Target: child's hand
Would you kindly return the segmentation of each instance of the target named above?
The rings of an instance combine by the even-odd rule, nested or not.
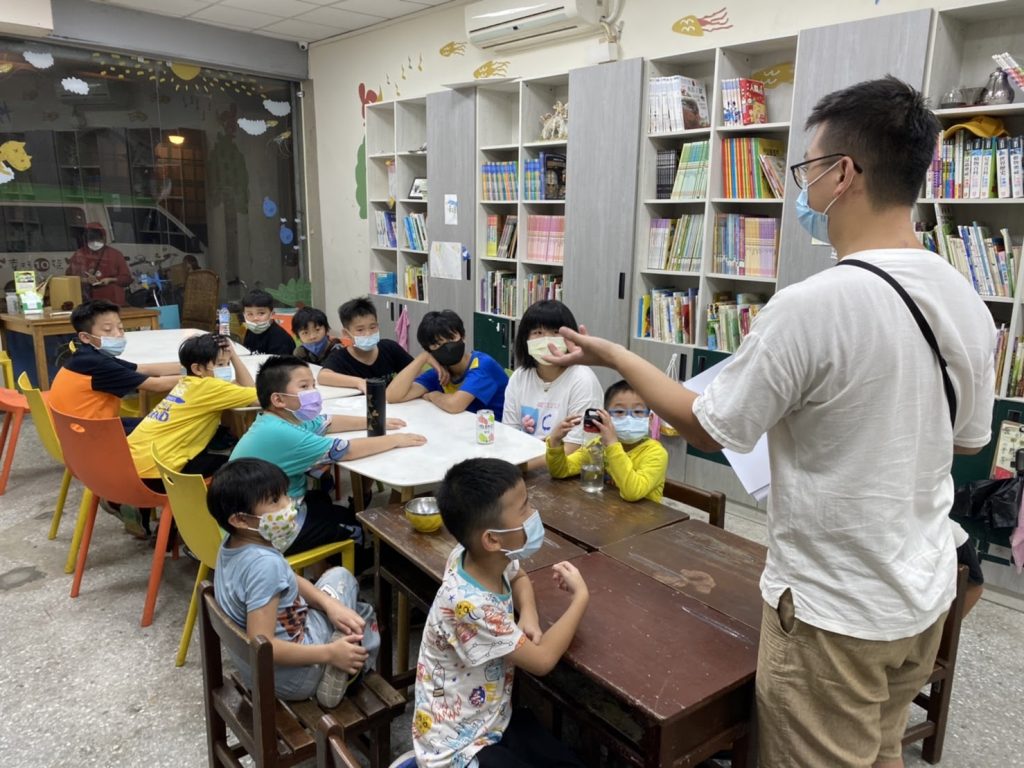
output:
[[[536,425],[535,419],[531,416],[527,415],[522,417],[521,423],[522,431],[527,434],[534,434]]]
[[[337,629],[347,634],[361,634],[364,628],[365,622],[358,614],[335,599],[328,597],[322,609],[331,625]]]
[[[518,625],[527,637],[535,644],[539,644],[543,633],[540,627],[539,618],[535,609],[530,612],[521,612]]]
[[[327,645],[329,656],[327,662],[351,675],[357,675],[363,667],[368,657],[368,651],[360,645],[363,636],[352,634],[340,638]]]
[[[427,442],[427,438],[422,435],[411,433],[399,433],[392,436],[395,440],[394,447],[399,448],[420,446]]]
[[[601,416],[601,420],[593,420],[599,432],[602,444],[606,447],[610,446],[619,441],[619,438],[612,422],[612,418],[606,410],[602,409],[598,409]]]
[[[549,437],[553,445],[558,446],[572,429],[581,422],[582,417],[578,415],[566,418],[550,431]]]
[[[366,394],[366,386],[367,388],[366,380],[361,378],[357,378],[357,380],[355,388],[364,395]]]
[[[553,566],[553,578],[557,583],[560,588],[568,592],[575,597],[578,596],[588,597],[588,591],[582,576],[576,567],[567,561],[563,561]]]
[[[403,419],[397,418],[386,418],[386,429],[391,430],[395,430],[400,429],[408,425]]]
[[[439,382],[442,387],[446,386],[450,380],[450,375],[447,368],[441,364],[428,352],[426,355],[426,363],[434,369],[438,376]]]

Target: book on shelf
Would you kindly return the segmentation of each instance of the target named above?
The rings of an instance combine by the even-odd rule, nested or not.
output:
[[[414,213],[407,216],[403,217],[403,224],[405,229],[406,245],[408,249],[423,251],[428,250],[428,243],[426,233],[426,214],[420,213]]]
[[[508,215],[504,219],[500,237],[497,243],[496,252],[496,258],[503,259],[516,259],[517,233],[518,228],[517,223],[518,219],[517,215]]]
[[[422,301],[426,300],[425,289],[426,268],[422,266],[414,266],[410,265],[405,268],[405,297]]]
[[[516,298],[517,288],[515,272],[503,270],[487,270],[480,282],[480,303],[481,311],[492,314],[514,316],[516,312]]]
[[[562,263],[564,252],[564,237],[565,217],[561,215],[540,215],[532,214],[527,216],[526,222],[527,232],[527,244],[526,259],[530,261],[538,261],[554,263]]]
[[[1024,92],[1024,70],[1013,56],[1008,52],[1004,52],[1000,54],[993,54],[992,58],[1000,68],[1007,72],[1008,75],[1018,90]]]
[[[1024,136],[1000,136],[989,138],[976,137],[964,130],[958,130],[948,137],[940,135],[924,188],[923,197],[927,199],[945,198],[958,199],[1024,198]]]
[[[523,198],[527,200],[565,200],[566,164],[565,155],[540,152],[538,158],[524,161],[524,179]]]
[[[1011,297],[1015,294],[1017,274],[1021,256],[1021,242],[1019,238],[1015,241],[1009,229],[1003,227],[996,233],[975,221],[968,225],[959,225],[953,222],[950,206],[934,203],[936,226],[931,232],[925,231],[918,233],[922,243],[942,256],[967,279],[980,295],[986,297]]]
[[[996,346],[994,357],[995,361],[995,392],[998,396],[1001,392],[1007,348],[1008,336],[1008,329],[1005,324],[1001,324],[997,331]]]
[[[651,219],[649,235],[647,267],[651,269],[671,271],[696,271],[700,270],[701,249],[703,238],[704,214],[683,215],[677,219],[661,218]]]
[[[636,322],[637,337],[682,344],[692,344],[696,343],[697,288],[692,287],[680,290],[674,288],[654,289],[638,299]]]
[[[768,123],[765,95],[765,86],[762,81],[746,78],[724,79],[721,84],[723,104],[723,126],[736,126]]]
[[[656,159],[656,199],[670,199],[679,162],[679,149],[672,148],[670,149],[658,149]]]
[[[481,164],[481,184],[482,200],[489,201],[507,201],[516,200],[518,195],[518,161],[503,161],[499,162],[489,162]]]
[[[396,216],[393,211],[388,211],[374,210],[376,228],[377,246],[397,248],[397,239],[395,227]]]
[[[723,196],[727,198],[760,199],[771,199],[776,197],[764,170],[764,162],[759,158],[763,155],[780,159],[778,161],[766,161],[772,163],[780,162],[782,168],[785,169],[785,141],[760,137],[731,137],[722,139],[722,166]]]
[[[393,272],[371,271],[370,276],[370,292],[382,295],[397,295],[397,283],[396,274]]]
[[[674,200],[701,199],[707,196],[708,163],[710,154],[709,150],[710,144],[708,140],[685,143],[681,148],[675,177],[669,199]]]
[[[393,160],[386,161],[387,173],[388,195],[389,202],[393,204],[397,196],[396,190],[397,188],[396,180],[397,176],[397,171],[395,163]]]
[[[739,293],[734,295],[729,293],[717,293],[707,307],[707,345],[709,349],[726,352],[735,352],[744,338],[749,333],[752,322],[765,303],[765,298],[759,294]]]
[[[720,274],[744,276],[776,277],[779,230],[779,220],[775,218],[734,214],[717,213],[715,219],[713,246],[713,272]]]
[[[709,127],[710,123],[710,115],[705,87],[700,81],[680,75],[650,78],[648,92],[649,132],[654,133],[678,132],[684,130]]]
[[[485,256],[491,258],[498,258],[498,248],[499,234],[503,232],[504,224],[506,217],[498,214],[488,214],[486,218],[486,239]]]
[[[524,307],[528,307],[537,301],[546,300],[562,300],[562,276],[543,273],[535,273],[522,280]]]
[[[782,199],[784,196],[784,187],[786,175],[786,171],[785,158],[779,155],[760,153],[758,156],[762,174],[768,183],[770,191],[775,198]]]

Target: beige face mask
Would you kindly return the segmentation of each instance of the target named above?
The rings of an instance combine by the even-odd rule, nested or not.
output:
[[[548,345],[554,345],[557,350],[564,354],[568,351],[566,343],[564,338],[560,336],[547,336],[529,339],[527,343],[528,354],[540,364],[549,364],[543,357],[552,355]]]

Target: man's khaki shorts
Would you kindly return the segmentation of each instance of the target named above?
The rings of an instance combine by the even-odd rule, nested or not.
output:
[[[879,760],[897,760],[902,754],[901,741],[909,715],[909,706],[932,672],[946,614],[917,636],[891,641],[862,640],[818,629],[795,618],[791,592],[785,591],[776,610],[764,603],[756,683],[760,767],[770,768],[868,768]]]

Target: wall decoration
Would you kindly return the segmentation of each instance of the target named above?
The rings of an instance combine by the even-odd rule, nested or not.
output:
[[[503,77],[507,75],[508,68],[511,63],[510,61],[502,61],[488,60],[474,70],[473,75],[474,79],[482,79],[494,77]]]
[[[91,55],[99,76],[120,79],[144,79],[162,84],[173,84],[175,92],[209,93],[215,89],[224,93],[250,96],[263,95],[262,86],[257,80],[243,75],[182,62],[166,62],[147,59],[141,56],[93,51]]]
[[[258,136],[264,134],[268,128],[276,126],[279,123],[275,120],[257,120],[245,118],[238,118],[237,123],[240,128],[246,133],[253,136]]]
[[[291,278],[287,283],[283,283],[275,288],[266,288],[267,292],[278,301],[287,306],[300,306],[312,304],[312,289],[310,281],[302,279]]]
[[[264,108],[273,115],[277,117],[284,117],[291,113],[291,104],[286,101],[277,101],[264,98],[263,103]]]
[[[699,18],[693,15],[686,16],[677,20],[672,26],[672,31],[680,34],[698,37],[711,32],[733,28],[729,21],[727,6],[717,11]]]
[[[148,115],[140,110],[134,110],[127,115],[130,122],[144,122],[148,120]]]
[[[271,138],[268,144],[274,144],[280,156],[286,158],[291,157],[291,148],[290,141],[292,134],[292,130],[286,130]]]
[[[66,77],[61,80],[61,85],[66,92],[82,95],[88,95],[89,91],[89,87],[88,83],[80,78],[74,77]]]
[[[773,89],[784,83],[794,84],[795,63],[791,61],[777,64],[756,71],[751,74],[751,79],[763,81],[766,89]]]
[[[542,132],[541,136],[543,140],[565,140],[568,136],[568,107],[560,101],[556,101],[553,105],[553,113],[548,113],[541,115],[539,119],[542,125]]]
[[[464,56],[467,46],[467,42],[461,41],[450,41],[439,49],[439,54],[444,57],[450,57],[454,55]]]
[[[282,244],[289,245],[294,241],[294,231],[284,223],[282,223],[279,230],[279,238]]]
[[[22,55],[26,62],[38,69],[48,69],[54,65],[54,59],[52,54],[47,52],[38,52],[25,50]]]
[[[365,136],[357,149],[356,156],[356,162],[354,170],[356,182],[355,197],[359,210],[359,217],[363,220],[367,220],[367,191],[365,182],[366,172],[366,146]]]
[[[383,90],[379,87],[377,91],[369,90],[366,88],[365,83],[360,83],[358,87],[358,93],[361,105],[361,114],[363,119],[365,120],[365,108],[367,104],[377,103],[380,99],[379,93]]]
[[[6,74],[14,70],[14,66],[13,62],[5,61],[0,61],[0,75]]]
[[[273,218],[277,213],[278,208],[276,202],[266,195],[263,199],[262,208],[263,215],[268,218]]]
[[[0,185],[13,181],[16,171],[23,172],[31,168],[31,157],[25,149],[25,142],[12,140],[0,144]]]

